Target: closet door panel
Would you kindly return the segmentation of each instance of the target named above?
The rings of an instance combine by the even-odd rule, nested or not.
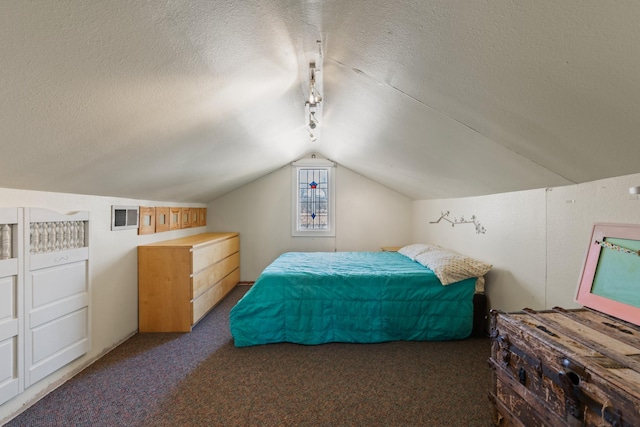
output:
[[[17,259],[13,258],[13,259],[4,260],[0,261],[0,277],[17,276],[18,272],[18,264]]]
[[[88,247],[81,248],[62,250],[55,252],[36,254],[32,254],[30,257],[30,264],[29,266],[32,271],[71,263],[88,259]]]
[[[15,280],[16,279],[12,276],[0,278],[0,341],[4,336],[1,329],[4,325],[9,324],[17,323],[17,292]]]
[[[81,262],[32,272],[31,288],[32,308],[30,315],[32,328],[40,324],[87,305],[88,299],[86,276],[86,262]]]
[[[87,294],[81,294],[64,300],[54,305],[45,307],[41,309],[32,311],[29,316],[29,321],[31,328],[36,328],[47,322],[54,320],[59,317],[78,309],[87,306],[89,301]]]
[[[16,335],[3,341],[0,339],[0,404],[19,394],[19,383],[17,369],[17,356],[18,352],[17,347],[18,341]]]
[[[33,344],[33,363],[38,364],[53,354],[57,353],[66,348],[86,339],[86,328],[87,310],[85,308],[54,320],[32,330]]]
[[[0,396],[2,395],[2,389],[15,379],[17,387],[17,351],[19,328],[17,312],[17,290],[15,276],[6,277],[0,278]],[[0,402],[5,401],[0,397]]]
[[[11,338],[0,342],[0,360],[8,361],[13,363],[4,363],[0,365],[0,386],[12,381],[13,380],[15,373],[14,365],[15,361],[15,340]]]
[[[89,348],[87,325],[88,319],[87,308],[78,311],[62,317],[31,330],[32,347],[30,357],[31,361],[27,378],[28,384],[33,384],[87,352]]]

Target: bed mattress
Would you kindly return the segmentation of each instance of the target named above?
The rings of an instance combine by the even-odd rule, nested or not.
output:
[[[235,345],[239,347],[282,342],[313,345],[331,342],[371,343],[399,340],[445,340],[462,339],[469,336],[473,327],[473,301],[475,282],[474,278],[444,286],[430,269],[396,252],[317,252],[313,253],[291,252],[282,255],[266,268],[252,287],[230,312],[230,326]]]

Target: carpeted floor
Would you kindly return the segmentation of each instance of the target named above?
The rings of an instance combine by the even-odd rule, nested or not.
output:
[[[491,414],[487,395],[491,374],[486,362],[489,355],[489,339],[479,338],[449,342],[394,342],[378,344],[328,344],[317,346],[279,344],[235,349],[229,331],[228,312],[249,287],[239,286],[188,334],[137,334],[10,422],[6,426],[350,426],[491,426]]]

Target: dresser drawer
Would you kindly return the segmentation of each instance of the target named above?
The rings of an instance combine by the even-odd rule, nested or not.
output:
[[[231,238],[220,241],[213,244],[193,249],[193,272],[196,273],[230,255],[239,251],[239,238],[236,236]]]
[[[239,252],[239,238],[240,237],[236,236],[235,237],[225,240],[221,242],[222,248],[221,254],[222,258],[225,258],[230,255],[234,253]]]
[[[227,275],[233,270],[239,267],[239,253],[236,252],[230,256],[210,266],[205,268],[194,275],[193,280],[193,299],[197,298],[213,285]]]
[[[193,300],[192,307],[193,312],[192,323],[194,324],[200,320],[205,315],[219,302],[224,298],[228,292],[232,290],[235,285],[239,282],[240,276],[240,271],[238,267],[221,280],[208,289],[200,296]]]
[[[199,272],[203,269],[215,263],[222,258],[222,242],[217,242],[210,245],[199,248],[194,248],[192,258],[192,271],[194,274]]]

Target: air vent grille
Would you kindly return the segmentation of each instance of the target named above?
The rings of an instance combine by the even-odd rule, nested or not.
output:
[[[112,206],[112,219],[111,230],[138,229],[139,207],[135,206]]]

